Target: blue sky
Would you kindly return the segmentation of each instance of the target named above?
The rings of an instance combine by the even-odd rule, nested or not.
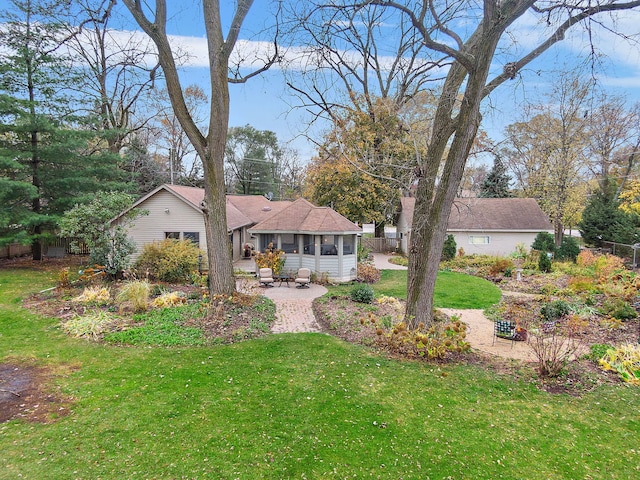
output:
[[[306,161],[316,150],[301,136],[307,127],[309,117],[302,110],[293,108],[297,101],[287,90],[281,69],[276,68],[240,85],[230,85],[231,101],[230,126],[251,125],[257,129],[275,131],[281,142],[291,142],[291,146],[299,151],[301,158]],[[503,84],[486,100],[483,127],[492,139],[499,140],[505,126],[520,119],[521,104],[526,101],[543,101],[555,77],[554,71],[573,68],[588,56],[590,47],[586,33],[579,26],[567,39],[554,47],[524,69],[518,79]],[[622,40],[604,29],[597,29],[594,38],[598,56],[597,76],[601,86],[609,93],[628,97],[630,105],[640,100],[640,48]],[[199,0],[170,1],[168,31],[191,56],[190,65],[182,68],[183,87],[195,83],[209,91],[205,34]],[[518,59],[518,53],[529,51],[540,39],[540,28],[533,16],[526,15],[512,28],[513,36],[504,54],[507,59]],[[271,2],[257,0],[251,10],[239,38],[244,40],[256,38],[256,33],[271,26],[273,16]],[[640,12],[626,12],[616,20],[615,28],[638,39],[640,20]],[[134,29],[135,25],[123,5],[119,1],[126,27]],[[243,47],[259,51],[266,45],[255,42],[243,42]],[[496,58],[495,67],[496,71],[502,68],[501,58]],[[221,5],[230,6],[236,2],[222,0]],[[606,19],[607,25],[614,26],[613,20]],[[317,136],[321,130],[317,127],[313,131]]]

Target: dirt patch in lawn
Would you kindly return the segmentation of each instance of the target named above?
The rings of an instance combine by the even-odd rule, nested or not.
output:
[[[56,391],[53,385],[53,380],[56,374],[50,368],[30,365],[16,361],[11,361],[6,363],[0,363],[0,424],[15,419],[19,419],[29,422],[48,423],[69,414],[70,410],[71,399]]]

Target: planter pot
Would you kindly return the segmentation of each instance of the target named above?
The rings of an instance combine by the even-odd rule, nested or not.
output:
[[[528,333],[526,329],[521,328],[517,328],[515,331],[513,338],[514,341],[526,341],[527,339]]]

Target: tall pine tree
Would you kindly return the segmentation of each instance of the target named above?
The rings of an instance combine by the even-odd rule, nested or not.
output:
[[[507,172],[506,167],[499,156],[495,155],[492,168],[483,182],[480,187],[480,192],[479,196],[485,198],[509,198],[513,196],[510,191],[509,186],[511,179]]]
[[[0,199],[10,199],[9,207],[0,218],[0,244],[16,242],[32,245],[33,259],[42,260],[44,242],[55,230],[59,216],[76,203],[82,203],[95,196],[96,191],[123,188],[117,166],[118,158],[108,153],[93,132],[90,118],[79,116],[81,99],[73,97],[72,92],[80,91],[72,60],[63,54],[61,24],[54,21],[70,3],[62,0],[13,0],[11,10],[2,11],[4,27],[0,33]]]

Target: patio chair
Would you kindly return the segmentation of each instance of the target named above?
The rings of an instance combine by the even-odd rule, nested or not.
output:
[[[274,281],[272,270],[271,268],[260,268],[259,273],[259,280],[260,284],[265,286],[266,287],[273,287]]]
[[[515,333],[516,326],[512,322],[508,321],[500,320],[494,321],[494,333],[492,345],[495,344],[496,338],[501,338],[506,339],[511,341],[511,347],[513,348],[514,343],[516,334]]]
[[[308,288],[310,283],[311,272],[309,268],[300,268],[297,273],[295,280],[294,280],[296,284],[296,288]]]

